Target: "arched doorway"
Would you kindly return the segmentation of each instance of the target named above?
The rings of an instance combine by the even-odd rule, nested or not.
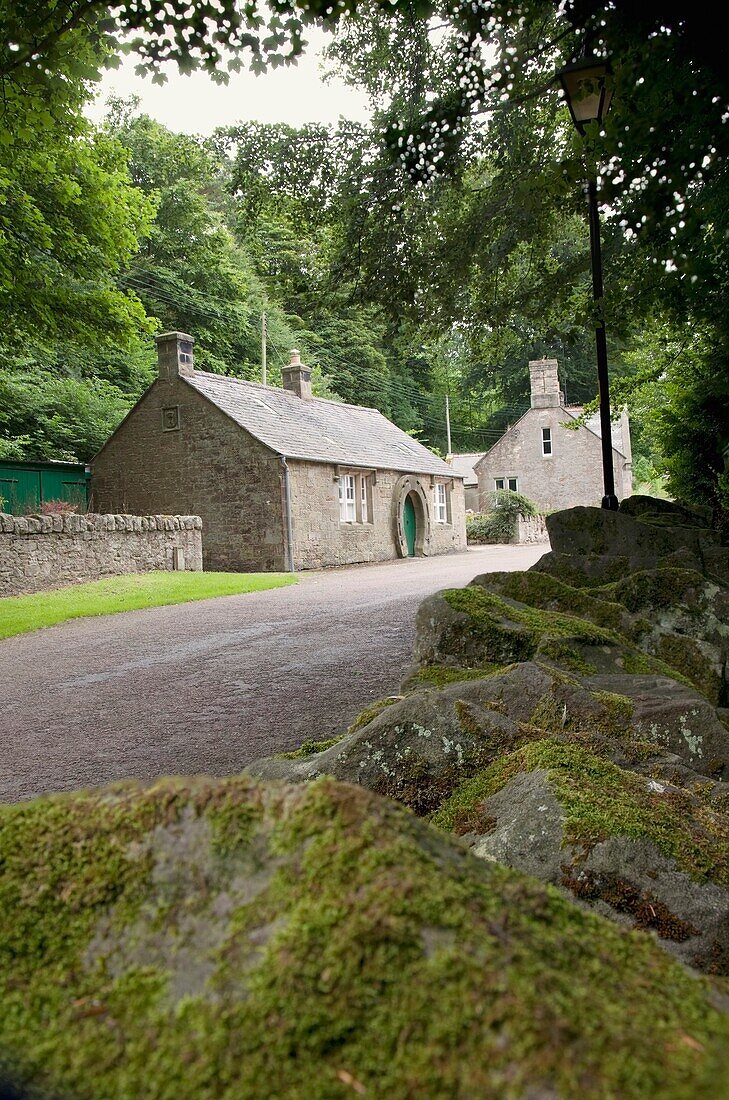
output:
[[[430,517],[428,498],[428,490],[422,478],[416,475],[405,475],[395,484],[392,501],[392,519],[396,550],[400,557],[412,557],[427,556],[429,549]]]
[[[405,538],[405,542],[407,549],[407,556],[411,557],[415,556],[417,533],[417,523],[415,502],[413,493],[411,492],[405,497],[403,508],[403,531]]]

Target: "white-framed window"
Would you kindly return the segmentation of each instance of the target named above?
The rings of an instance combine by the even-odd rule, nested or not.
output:
[[[448,515],[448,488],[446,484],[442,482],[438,482],[435,486],[434,508],[435,518],[435,522],[445,524],[449,522]]]
[[[339,497],[340,521],[344,523],[352,523],[356,522],[356,480],[354,475],[346,474],[339,477]]]
[[[495,478],[494,481],[495,491],[501,491],[507,490],[514,492],[518,492],[518,477],[502,477],[500,478]]]
[[[338,476],[338,493],[340,517],[340,522],[350,524],[360,523],[365,524],[371,523],[373,514],[371,491],[372,477],[367,474],[348,473]]]
[[[507,483],[509,491],[518,492],[518,480],[515,476],[507,478]]]
[[[551,428],[542,428],[542,452],[543,456],[547,456],[553,454],[552,445]]]
[[[505,488],[505,478],[496,478],[494,482],[496,491],[503,491]]]

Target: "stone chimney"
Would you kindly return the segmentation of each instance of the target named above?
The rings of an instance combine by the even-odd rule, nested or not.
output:
[[[312,398],[311,377],[311,369],[301,363],[300,351],[292,348],[290,364],[282,368],[283,389],[296,395],[301,399],[308,400]]]
[[[538,408],[559,407],[564,404],[564,395],[560,392],[558,376],[558,363],[556,359],[542,359],[529,362],[531,389],[531,407]]]
[[[193,351],[194,337],[181,332],[174,331],[155,336],[158,355],[159,379],[166,381],[171,381],[180,376],[192,376],[194,372],[193,365]]]

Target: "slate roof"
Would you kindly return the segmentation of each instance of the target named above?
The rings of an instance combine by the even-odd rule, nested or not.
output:
[[[235,378],[195,370],[193,375],[180,377],[252,435],[273,451],[286,457],[341,465],[458,477],[462,475],[392,423],[377,410],[318,398],[302,399],[288,391]]]
[[[467,487],[478,485],[478,479],[474,468],[477,462],[484,456],[484,451],[476,453],[469,453],[453,454],[450,456],[449,463],[454,471],[458,474],[464,477],[464,485]]]

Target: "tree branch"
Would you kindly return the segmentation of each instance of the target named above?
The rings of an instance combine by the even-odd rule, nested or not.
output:
[[[12,63],[7,64],[4,59],[0,72],[3,76],[8,75],[20,67],[27,65],[42,56],[51,44],[58,41],[71,31],[78,27],[85,17],[97,9],[101,15],[101,11],[108,10],[108,5],[101,0],[85,0],[73,15],[40,40],[14,54]]]

